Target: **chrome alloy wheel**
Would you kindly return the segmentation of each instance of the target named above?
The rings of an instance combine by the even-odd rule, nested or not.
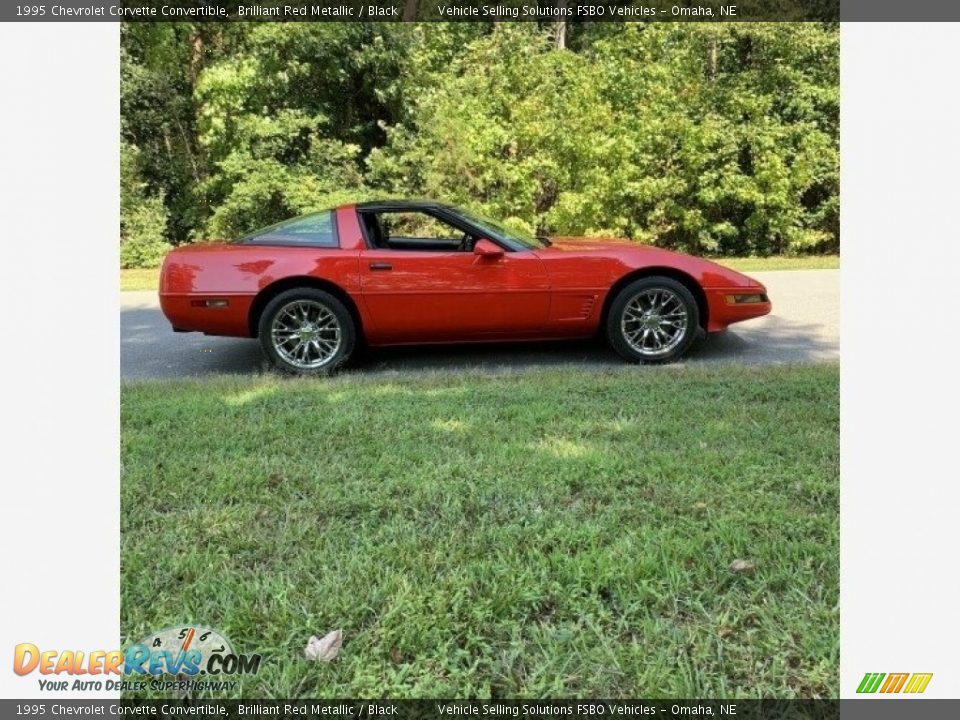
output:
[[[632,349],[644,356],[653,358],[667,354],[683,340],[688,330],[688,314],[682,299],[672,291],[664,288],[650,288],[642,291],[628,302],[623,312],[621,323],[621,334]]]
[[[315,369],[324,365],[334,358],[341,346],[341,330],[340,323],[335,314],[324,304],[316,300],[306,300],[302,299],[293,301],[285,305],[276,313],[270,327],[271,341],[278,355],[292,366],[301,369]]]

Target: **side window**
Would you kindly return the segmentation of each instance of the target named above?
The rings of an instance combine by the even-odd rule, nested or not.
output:
[[[460,229],[428,213],[415,211],[385,211],[373,213],[365,213],[364,218],[371,245],[381,249],[439,251],[459,251],[472,250],[472,237]]]
[[[331,212],[322,212],[279,223],[247,238],[244,243],[251,244],[278,245],[302,245],[328,247],[338,247],[338,242],[335,231],[333,218]]]

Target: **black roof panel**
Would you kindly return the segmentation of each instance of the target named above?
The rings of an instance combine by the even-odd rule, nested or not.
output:
[[[413,199],[385,199],[381,200],[360,202],[355,204],[356,208],[361,209],[390,208],[453,208],[450,204],[427,199],[411,200]]]

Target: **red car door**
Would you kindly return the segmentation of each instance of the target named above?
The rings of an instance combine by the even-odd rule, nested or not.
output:
[[[483,256],[467,251],[386,249],[363,249],[360,254],[361,295],[374,325],[368,332],[369,339],[376,343],[433,342],[536,337],[546,331],[550,305],[550,283],[543,261],[532,251],[505,252],[495,256]]]

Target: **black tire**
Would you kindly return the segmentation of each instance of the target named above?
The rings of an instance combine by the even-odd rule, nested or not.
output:
[[[615,351],[628,361],[655,364],[675,361],[685,354],[698,336],[700,319],[697,302],[688,288],[678,281],[662,276],[651,276],[636,280],[620,290],[612,301],[606,320],[606,332],[608,340]],[[664,300],[663,312],[658,314],[655,307],[659,298]],[[650,300],[650,307],[644,311],[644,302]],[[680,321],[684,323],[682,332],[678,325]]]
[[[276,296],[265,307],[258,324],[258,337],[264,355],[275,368],[286,373],[301,375],[328,375],[340,368],[352,356],[356,343],[357,332],[353,317],[342,301],[328,292],[313,288],[299,288],[286,291]],[[304,359],[298,363],[294,348],[302,349]],[[295,311],[299,309],[306,312],[302,317]]]

